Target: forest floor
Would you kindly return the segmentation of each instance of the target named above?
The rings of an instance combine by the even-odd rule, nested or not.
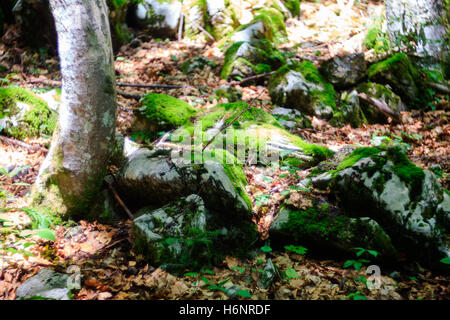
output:
[[[72,264],[81,268],[82,288],[74,293],[74,299],[229,299],[223,288],[234,284],[249,294],[243,299],[412,299],[450,299],[450,277],[425,269],[416,262],[407,262],[392,266],[381,266],[382,284],[380,289],[369,290],[363,280],[366,268],[359,271],[343,267],[346,259],[339,257],[328,258],[310,248],[305,255],[278,248],[271,250],[267,245],[252,259],[243,261],[227,256],[221,265],[201,272],[175,276],[151,265],[140,255],[133,251],[130,233],[131,219],[112,226],[86,221],[56,223],[54,241],[46,240],[34,235],[30,229],[32,210],[27,208],[26,196],[50,145],[50,136],[32,139],[26,139],[22,145],[12,140],[0,140],[0,164],[14,166],[13,170],[0,176],[0,191],[4,193],[3,207],[10,209],[0,211],[0,222],[8,221],[0,230],[0,299],[15,299],[15,289],[26,279],[45,266],[65,273]],[[153,39],[133,48],[129,45],[122,47],[116,56],[115,67],[119,82],[147,84],[174,84],[188,87],[180,89],[154,89],[119,87],[117,130],[127,135],[134,109],[138,107],[138,99],[129,96],[140,96],[148,92],[166,93],[184,100],[199,108],[206,108],[225,101],[213,93],[220,85],[228,83],[218,77],[224,57],[217,44],[200,41],[194,42],[161,41]],[[311,118],[313,128],[294,131],[308,142],[324,145],[333,150],[349,144],[371,146],[374,136],[385,136],[408,147],[408,157],[418,166],[428,169],[438,163],[441,168],[434,171],[445,188],[450,189],[449,163],[450,113],[448,97],[441,96],[435,101],[433,109],[402,112],[403,124],[367,125],[355,129],[348,126],[336,128],[316,118]],[[362,51],[361,41],[371,22],[371,16],[380,15],[382,4],[370,3],[343,10],[333,0],[320,3],[303,2],[300,21],[291,19],[287,24],[291,42],[281,46],[282,50],[296,51],[294,59],[308,59],[317,63],[340,53]],[[2,86],[16,85],[37,90],[45,90],[60,78],[56,57],[40,60],[40,55],[22,48],[12,26],[0,43],[0,60],[13,71],[0,80]],[[280,192],[296,183],[308,173],[300,170],[297,178],[283,175],[286,171],[247,167],[248,191],[253,201],[254,220],[257,224],[263,241],[267,239],[267,230],[279,205],[284,198]],[[244,86],[234,83],[235,87],[243,93],[242,100],[249,102],[259,95],[254,105],[269,111],[272,107],[265,84]],[[200,55],[215,63],[188,75],[183,74],[178,67],[186,60]],[[266,289],[260,287],[261,272],[268,257],[278,266],[280,272],[274,282]],[[310,194],[300,191],[293,193],[290,200],[300,205],[314,196],[327,196],[313,189]]]

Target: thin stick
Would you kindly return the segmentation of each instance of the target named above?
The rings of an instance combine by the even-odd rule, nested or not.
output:
[[[215,41],[215,38],[203,28],[200,25],[196,24],[195,26],[203,33],[208,36],[211,40]]]
[[[20,147],[30,150],[35,151],[37,151],[41,149],[47,151],[47,149],[43,147],[39,146],[34,146],[26,143],[22,141],[17,140],[13,138],[3,137],[5,136],[0,136],[0,141],[4,142],[6,144],[11,144]]]
[[[119,82],[115,85],[122,87],[129,87],[148,88],[159,88],[172,89],[187,88],[188,86],[173,85],[155,84],[141,84],[125,83],[121,83]]]
[[[173,85],[159,84],[141,84],[125,83],[117,82],[116,85],[120,87],[128,87],[149,88],[157,88],[172,89],[187,88],[188,86]],[[62,83],[61,81],[45,79],[34,79],[30,80],[27,80],[27,83],[34,84],[38,84],[36,83],[47,85],[53,87],[61,87]]]
[[[119,196],[117,192],[111,184],[105,180],[109,189],[113,194],[118,203],[120,204],[129,217],[133,220],[134,220],[134,216]]]
[[[179,25],[178,32],[178,42],[181,42],[182,38],[183,25],[184,21],[184,15],[185,14],[181,13]]]
[[[243,110],[233,119],[225,126],[220,129],[208,142],[202,149],[202,152],[209,146],[216,137],[229,127],[247,111],[248,111],[256,99],[260,97],[263,92],[262,90],[249,104],[244,110]]]
[[[359,92],[358,97],[367,102],[371,105],[375,107],[381,112],[387,116],[392,118],[395,122],[402,123],[401,115],[397,112],[394,112],[391,107],[384,102],[384,101],[373,98],[368,96],[364,93],[360,93]]]
[[[234,81],[230,82],[230,85],[240,85],[246,82],[253,80],[270,76],[275,72],[273,70],[272,72],[261,74],[256,75],[245,78],[240,81]]]

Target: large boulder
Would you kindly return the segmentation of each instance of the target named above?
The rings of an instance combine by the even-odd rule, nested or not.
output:
[[[32,136],[38,136],[42,134],[51,135],[57,123],[57,113],[49,108],[46,102],[42,99],[28,90],[21,88],[0,88],[0,130],[4,131],[9,135],[19,139]]]
[[[326,80],[332,84],[336,89],[342,89],[354,86],[365,76],[367,69],[367,65],[363,53],[354,53],[343,56],[336,56],[322,63],[319,70]]]
[[[152,263],[159,264],[163,263],[171,269],[183,269],[187,267],[195,269],[205,266],[221,262],[225,254],[236,254],[243,257],[257,237],[256,227],[249,216],[245,219],[230,219],[224,218],[223,213],[206,208],[201,197],[195,194],[191,194],[170,203],[156,210],[150,207],[141,208],[137,213],[138,218],[133,221],[133,233],[137,250],[143,253]]]
[[[412,1],[405,1],[387,0],[385,4],[386,8],[387,31],[391,42],[400,47],[404,46],[411,47],[414,54],[434,64],[438,71],[442,72],[441,65],[446,64],[448,69],[450,64],[449,56],[448,35],[448,13],[450,9],[448,1],[428,1],[424,0]],[[414,44],[410,44],[413,39]]]
[[[153,151],[146,149],[139,149],[129,157],[121,170],[117,180],[122,193],[136,206],[151,205],[163,205],[178,197],[196,193],[204,199],[208,208],[222,212],[226,212],[231,216],[248,215],[251,209],[252,204],[245,190],[246,178],[241,165],[222,162],[220,157],[208,159],[202,163],[193,163],[190,158],[181,157],[174,151],[161,150]]]
[[[416,105],[423,108],[423,104],[419,101],[426,101],[427,97],[423,89],[423,84],[420,75],[405,53],[397,53],[392,57],[377,63],[376,63],[369,67],[368,72],[368,76],[369,80],[377,83],[390,85],[393,91],[400,96],[402,100],[412,106]]]
[[[360,93],[365,93],[369,97],[374,98],[385,103],[396,113],[408,110],[407,106],[402,102],[401,98],[392,91],[387,86],[371,82],[366,82],[357,87],[357,91]],[[387,116],[378,109],[362,99],[359,103],[366,119],[367,119],[368,123],[387,123]]]
[[[355,247],[369,248],[378,251],[384,258],[393,258],[398,254],[393,246],[390,238],[377,222],[367,217],[355,218],[351,218],[341,213],[335,212],[331,206],[326,205],[310,207],[304,210],[300,210],[288,205],[282,205],[270,228],[270,236],[274,241],[289,244],[299,244],[307,246],[313,246],[336,250],[348,254],[353,253]]]
[[[330,156],[332,152],[325,147],[305,142],[299,137],[286,131],[274,117],[260,108],[250,107],[244,102],[218,104],[213,108],[199,113],[194,121],[189,121],[172,135],[171,140],[176,143],[181,142],[185,145],[190,146],[193,139],[195,145],[208,143],[211,139],[210,148],[205,150],[225,148],[227,151],[236,156],[238,162],[254,164],[259,163],[264,165],[277,163],[281,160],[297,167],[302,168],[312,166]],[[226,126],[227,130],[219,131]]]
[[[24,281],[16,290],[16,299],[20,300],[25,299],[36,299],[65,300],[70,300],[70,289],[81,289],[80,285],[76,281],[72,281],[66,274],[62,274],[49,269],[41,269],[38,273]]]
[[[324,173],[311,180],[316,187],[329,187],[339,200],[340,205],[352,216],[361,217],[369,217],[377,222],[390,236],[397,249],[407,253],[411,256],[430,261],[439,261],[439,258],[450,256],[448,237],[450,229],[450,197],[446,194],[432,172],[416,167],[399,148],[391,147],[387,148],[358,148],[347,157],[333,170]]]
[[[333,86],[325,81],[319,73],[315,66],[311,62],[305,61],[299,64],[287,65],[282,67],[274,73],[270,80],[269,87],[269,92],[273,103],[286,108],[295,108],[308,115],[314,115],[320,118],[330,119],[336,110],[335,93]]]
[[[137,22],[142,27],[148,28],[151,35],[163,38],[171,38],[176,37],[179,23],[182,12],[182,5],[180,1],[176,0],[168,0],[164,1],[152,0],[144,0],[138,4],[136,10]]]

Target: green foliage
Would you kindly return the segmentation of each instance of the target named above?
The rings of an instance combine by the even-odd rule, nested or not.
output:
[[[364,296],[358,291],[354,293],[350,293],[347,297],[347,298],[355,300],[367,300],[367,297]]]
[[[450,265],[450,257],[446,257],[442,259],[439,261],[444,264]]]
[[[390,43],[388,35],[384,32],[382,32],[381,28],[377,26],[374,26],[369,29],[365,39],[363,43],[366,48],[369,49],[374,49],[375,53],[379,53],[386,52],[390,50]]]
[[[8,129],[8,133],[12,136],[19,139],[31,136],[37,136],[41,134],[51,135],[52,134],[57,122],[57,115],[52,111],[49,108],[45,102],[27,90],[22,88],[0,88],[0,119],[6,116],[12,116],[20,112],[15,103],[19,102],[25,103],[31,107],[29,111],[26,111],[20,124],[19,125]]]
[[[286,250],[291,251],[297,254],[302,255],[306,254],[307,250],[307,248],[300,246],[289,245],[284,247]]]

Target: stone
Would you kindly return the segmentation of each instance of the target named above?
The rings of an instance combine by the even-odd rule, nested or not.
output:
[[[144,207],[135,214],[140,216],[133,221],[133,234],[137,250],[153,263],[159,265],[163,263],[168,269],[182,269],[187,268],[198,269],[204,266],[220,263],[226,254],[236,254],[242,257],[246,255],[252,243],[256,240],[257,234],[256,227],[249,217],[238,219],[228,219],[223,217],[223,213],[207,208],[202,198],[194,193],[186,197],[183,197],[160,208]]]
[[[190,159],[187,160],[170,151],[165,155],[157,155],[157,152],[146,149],[139,149],[129,157],[122,168],[118,177],[118,184],[125,196],[137,205],[162,204],[168,203],[174,198],[198,192],[201,197],[205,199],[206,203],[209,208],[233,215],[248,215],[251,208],[251,202],[244,188],[246,182],[242,167],[238,165],[228,165],[213,161],[207,161],[201,164],[191,163]]]
[[[383,85],[376,83],[370,82],[360,84],[357,88],[358,93],[364,93],[368,96],[384,102],[395,112],[398,113],[402,111],[408,111],[408,107],[404,104],[400,97],[391,90],[387,85]],[[365,101],[359,101],[360,110],[362,110],[363,115],[359,115],[361,121],[352,121],[355,123],[364,123],[364,120],[371,124],[380,123],[387,123],[388,117],[376,108]],[[357,105],[355,100],[353,103],[353,107],[357,110]]]
[[[448,256],[449,252],[448,234],[449,230],[449,198],[432,172],[416,167],[399,148],[393,147],[378,148],[358,148],[340,163],[335,170],[330,171],[332,178],[328,185],[339,201],[341,207],[357,216],[366,216],[376,221],[382,227],[389,232],[397,249],[401,249],[413,257],[418,257],[429,261]]]
[[[345,123],[348,123],[354,128],[360,127],[363,124],[367,123],[367,118],[362,110],[360,100],[358,96],[358,91],[354,89],[350,92],[342,92],[341,97],[340,109],[342,113],[342,117]],[[369,114],[376,113],[371,106],[364,105],[368,108],[371,108],[369,111]],[[386,117],[381,117],[384,115],[377,115],[385,121]]]
[[[398,53],[390,58],[374,64],[369,67],[367,72],[369,81],[389,85],[396,94],[400,96],[403,101],[411,106],[417,105],[422,106],[419,102],[421,100],[425,100],[430,97],[427,97],[423,87],[424,85],[419,73],[413,65],[408,57],[405,53]]]
[[[184,124],[188,120],[196,114],[197,110],[186,102],[171,96],[165,94],[149,93],[144,96],[140,102],[140,107],[134,110],[135,119],[132,125],[132,132],[146,132],[151,133],[153,138],[156,138],[158,132],[172,130]]]
[[[16,290],[16,300],[27,299],[35,297],[58,300],[70,300],[70,286],[71,282],[68,276],[46,268],[47,269],[41,269],[38,273],[24,281]],[[80,290],[80,287],[76,288]]]
[[[278,68],[285,63],[285,59],[277,49],[267,40],[249,39],[235,42],[226,50],[225,58],[220,77],[224,79],[239,77],[244,78],[260,73],[269,72]]]
[[[363,53],[354,53],[343,56],[336,56],[322,63],[319,70],[326,80],[332,84],[337,89],[343,89],[357,85],[365,75],[367,70],[367,65]]]
[[[269,84],[269,92],[272,102],[282,107],[288,107],[298,109],[303,113],[309,115],[314,115],[320,118],[327,119],[331,119],[336,108],[335,93],[333,86],[325,81],[311,62],[305,61],[300,64],[288,65],[282,67],[275,72],[270,79]]]
[[[355,218],[348,217],[338,210],[330,205],[319,207],[311,207],[305,210],[300,210],[285,204],[283,204],[269,229],[271,238],[278,243],[288,244],[297,243],[310,246],[316,246],[326,250],[337,250],[342,253],[353,254],[356,247],[370,248],[379,252],[386,258],[392,258],[396,256],[397,252],[393,246],[390,238],[377,222],[367,217]]]
[[[311,128],[311,121],[304,115],[298,110],[289,108],[277,107],[272,110],[272,114],[279,122],[282,126],[288,130],[292,130],[298,128]]]

